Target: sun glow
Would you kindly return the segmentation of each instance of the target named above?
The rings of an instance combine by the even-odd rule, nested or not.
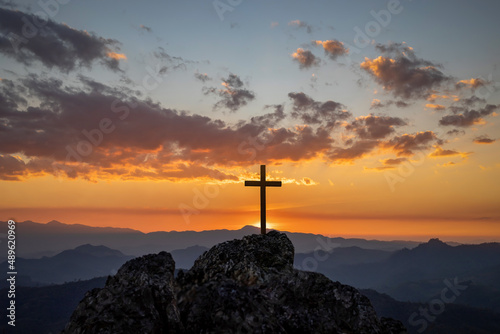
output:
[[[277,229],[277,224],[267,221],[266,224],[266,229],[270,230],[271,229]],[[261,228],[261,224],[259,220],[258,222],[257,222],[251,225],[259,228]]]

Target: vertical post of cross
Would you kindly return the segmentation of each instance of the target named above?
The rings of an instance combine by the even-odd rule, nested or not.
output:
[[[261,234],[266,234],[266,187],[282,187],[282,181],[266,181],[266,169],[265,165],[260,165],[260,181],[245,181],[245,186],[256,186],[260,187],[261,217]]]
[[[260,168],[261,178],[260,176],[260,181],[263,186],[260,187],[261,217],[261,234],[266,234],[266,188],[265,184],[266,180],[266,166],[261,164]]]

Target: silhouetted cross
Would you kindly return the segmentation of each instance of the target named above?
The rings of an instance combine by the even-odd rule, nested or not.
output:
[[[260,188],[261,215],[261,234],[266,234],[266,187],[282,187],[282,181],[266,181],[266,166],[261,164],[260,169],[261,176],[259,181],[245,181],[245,186],[259,186]]]

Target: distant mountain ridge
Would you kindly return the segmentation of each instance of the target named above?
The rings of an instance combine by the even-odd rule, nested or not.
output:
[[[60,284],[66,282],[91,279],[95,277],[105,276],[113,274],[127,261],[134,257],[125,255],[121,252],[104,246],[94,246],[89,244],[85,244],[70,250],[66,250],[52,257],[44,257],[40,259],[25,259],[21,257],[16,257],[16,266],[23,277],[28,277],[31,281],[28,285],[41,284]],[[0,266],[7,267],[7,265],[4,261]],[[0,285],[0,287],[4,286],[4,279]],[[17,285],[24,285],[22,281]]]
[[[74,248],[84,244],[103,245],[130,255],[138,256],[151,253],[156,253],[164,250],[171,251],[197,245],[208,248],[225,241],[240,238],[246,235],[259,234],[259,228],[252,226],[245,226],[238,230],[221,230],[169,232],[157,232],[145,233],[131,229],[104,227],[92,227],[78,224],[74,225],[65,224],[55,221],[44,224],[28,221],[16,223],[18,243],[24,246],[18,248],[19,256],[27,258],[38,258],[42,256],[53,255],[65,250]],[[415,248],[420,243],[411,241],[384,241],[359,239],[331,238],[318,234],[283,232],[290,238],[297,252],[302,253],[319,249],[355,246],[367,249],[396,250],[404,248]],[[6,249],[0,253],[0,260],[5,259]],[[6,243],[1,243],[0,247],[6,247]],[[6,229],[6,224],[0,225]]]
[[[411,250],[407,248],[390,253],[382,253],[372,250],[359,250],[353,253],[348,253],[349,249],[338,248],[329,253],[317,255],[313,253],[297,254],[295,266],[299,266],[310,263],[314,264],[314,270],[322,273],[332,279],[363,289],[373,289],[387,294],[398,300],[404,301],[423,302],[437,297],[445,287],[444,280],[457,278],[461,282],[465,282],[471,287],[463,292],[459,300],[472,306],[485,307],[494,310],[498,309],[494,301],[500,301],[500,243],[487,243],[476,245],[465,245],[451,246],[437,239],[432,239],[425,243],[421,244]],[[481,294],[482,298],[473,295]]]

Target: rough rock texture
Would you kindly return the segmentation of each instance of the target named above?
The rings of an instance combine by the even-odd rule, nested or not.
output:
[[[115,277],[109,279],[104,289],[91,291],[79,305],[66,329],[66,333],[285,333],[384,333],[399,334],[407,332],[400,322],[388,318],[378,319],[368,299],[352,287],[333,282],[321,274],[293,269],[294,247],[286,235],[273,231],[265,235],[253,235],[219,244],[203,254],[189,271],[179,273],[173,291],[172,286],[173,262],[167,253],[147,256],[130,261],[123,266]],[[137,277],[144,276],[144,280]]]
[[[98,333],[106,334],[127,333],[178,333],[183,331],[173,292],[175,262],[170,254],[165,251],[155,255],[148,255],[128,261],[121,267],[115,276],[109,277],[104,288],[100,289],[94,289],[87,293],[74,312],[63,333],[71,334]]]
[[[400,322],[384,319],[384,324],[379,320],[368,299],[353,288],[330,280],[321,274],[301,271],[293,269],[294,247],[285,234],[273,231],[265,235],[253,235],[216,245],[200,257],[189,271],[178,274],[177,298],[182,321],[187,332],[192,333],[361,333],[404,333],[405,329]]]

